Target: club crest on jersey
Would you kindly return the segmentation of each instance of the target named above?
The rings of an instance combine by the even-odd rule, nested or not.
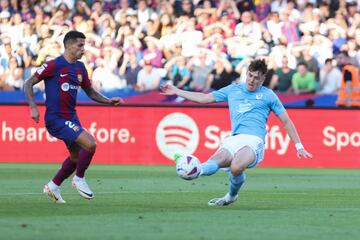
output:
[[[257,92],[256,97],[257,100],[262,99],[263,95],[262,93],[258,93]]]
[[[79,89],[79,86],[77,86],[70,84],[66,82],[65,82],[61,84],[61,89],[65,92],[69,91],[71,89],[75,90]]]
[[[68,91],[70,87],[69,83],[66,82],[61,84],[61,89],[66,92],[67,91]]]
[[[66,125],[70,128],[74,130],[76,132],[80,130],[80,127],[70,121],[66,121],[65,124]]]
[[[80,74],[78,74],[77,77],[79,83],[81,83],[83,80],[82,75]]]

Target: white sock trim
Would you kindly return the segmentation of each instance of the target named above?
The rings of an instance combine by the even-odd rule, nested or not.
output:
[[[81,180],[85,178],[83,178],[79,177],[76,175],[72,178],[75,180]]]
[[[51,179],[48,184],[48,187],[51,189],[55,189],[60,187],[56,184],[55,184]]]

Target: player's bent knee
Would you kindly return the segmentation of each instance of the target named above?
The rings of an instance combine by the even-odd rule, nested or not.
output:
[[[230,169],[232,175],[234,176],[238,176],[240,175],[245,171],[246,167],[240,166],[242,165],[235,164],[231,164]]]
[[[83,148],[86,148],[84,149],[90,152],[95,152],[96,150],[96,140],[93,136],[86,132],[85,135],[85,139],[86,139],[84,143]]]
[[[95,141],[91,141],[89,145],[89,148],[87,150],[91,152],[95,152],[96,150],[96,141],[94,140]]]
[[[230,152],[226,149],[221,149],[218,151],[212,156],[208,159],[212,159],[217,161],[220,167],[229,167],[233,158]]]

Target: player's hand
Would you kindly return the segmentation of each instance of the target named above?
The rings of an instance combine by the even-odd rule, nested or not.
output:
[[[311,158],[313,157],[311,153],[307,152],[306,150],[302,148],[303,149],[299,149],[297,152],[297,156],[300,160],[301,158],[302,157],[307,158]]]
[[[176,94],[176,90],[179,89],[174,86],[170,84],[168,84],[160,86],[161,94],[166,95],[174,95]]]
[[[32,119],[37,123],[39,122],[40,114],[37,107],[35,106],[36,107],[32,107],[30,108],[31,114]]]
[[[110,99],[111,105],[115,105],[116,106],[124,103],[124,100],[122,98],[118,97],[113,97],[111,98]]]

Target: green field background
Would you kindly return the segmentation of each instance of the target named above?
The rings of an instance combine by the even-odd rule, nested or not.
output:
[[[276,240],[305,239],[360,239],[360,169],[298,169],[276,168],[257,168],[248,171],[248,177],[237,202],[226,207],[211,207],[207,205],[209,199],[222,196],[229,189],[227,173],[221,171],[210,177],[205,177],[192,181],[185,181],[176,176],[174,166],[98,165],[91,166],[87,175],[87,180],[95,194],[94,200],[89,201],[81,198],[67,179],[62,186],[63,197],[67,204],[53,204],[42,192],[42,187],[53,175],[60,166],[56,164],[21,164],[1,163],[0,168],[0,239],[49,239],[224,239],[272,239]]]

